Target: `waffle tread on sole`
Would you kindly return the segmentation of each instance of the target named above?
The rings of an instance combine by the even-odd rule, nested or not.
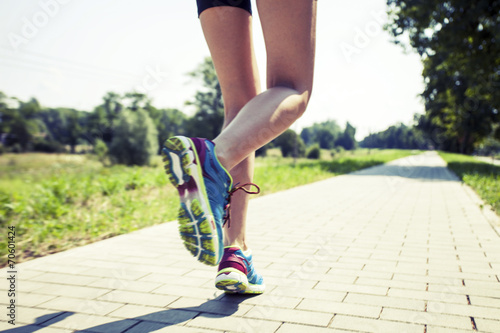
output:
[[[216,284],[216,288],[220,289],[218,290],[223,290],[228,293],[235,293],[242,292],[246,290],[246,286],[241,282],[237,280],[232,279],[228,279],[226,280],[218,281]]]
[[[179,231],[182,239],[187,250],[200,261],[208,265],[213,266],[217,264],[214,241],[210,224],[211,223],[204,214],[200,203],[196,198],[188,202],[181,202],[181,206],[178,213]],[[166,141],[162,150],[165,171],[171,183],[182,193],[182,186],[190,181],[192,176],[190,166],[194,163],[195,159],[194,155],[181,139],[174,137]]]
[[[215,247],[209,220],[205,217],[197,200],[194,199],[189,210],[184,203],[181,203],[178,219],[179,225],[179,231],[182,239],[187,250],[200,261],[208,265],[212,266],[216,265]]]
[[[179,138],[174,137],[167,140],[164,144],[162,151],[164,166],[165,171],[171,183],[176,187],[178,187],[182,184],[188,182],[191,176],[191,171],[188,167],[193,161],[192,153],[189,150]],[[177,164],[174,158],[178,159],[180,163]],[[180,166],[180,170],[175,168]]]

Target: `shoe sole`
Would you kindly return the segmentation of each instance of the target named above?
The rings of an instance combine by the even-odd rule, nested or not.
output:
[[[184,242],[185,247],[192,255],[205,264],[212,266],[217,265],[220,259],[219,238],[216,227],[216,223],[211,210],[202,174],[200,161],[196,149],[189,149],[194,146],[191,140],[185,137],[174,137],[165,141],[162,151],[164,166],[165,171],[170,181],[179,192],[180,202],[180,206],[178,216],[179,230],[181,238]]]
[[[220,273],[216,278],[215,283],[217,289],[223,290],[227,293],[241,293],[245,291],[248,286],[248,282],[247,277],[243,273],[231,271],[231,272]]]
[[[262,294],[265,289],[265,284],[259,285],[249,283],[246,275],[238,271],[229,271],[231,272],[220,273],[216,278],[215,282],[216,288],[224,291],[228,294]]]

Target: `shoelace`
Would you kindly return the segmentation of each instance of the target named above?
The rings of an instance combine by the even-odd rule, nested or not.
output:
[[[227,223],[228,224],[228,228],[230,228],[230,213],[231,199],[233,194],[239,190],[242,190],[248,194],[259,194],[260,190],[259,186],[253,183],[247,183],[245,184],[240,186],[236,186],[231,189],[228,193],[229,193],[228,198],[228,202],[225,208],[226,214],[225,214],[223,226]],[[245,186],[253,186],[257,189],[256,191],[252,191],[245,188]]]

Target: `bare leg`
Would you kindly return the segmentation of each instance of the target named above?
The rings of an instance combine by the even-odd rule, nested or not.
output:
[[[225,105],[225,122],[223,131],[214,141],[216,145],[216,152],[222,164],[231,172],[234,182],[243,184],[252,180],[254,156],[256,150],[276,137],[292,125],[304,112],[311,94],[314,67],[316,0],[258,0],[258,7],[267,48],[267,91],[257,96],[259,90],[258,77],[251,37],[251,17],[245,10],[229,7],[217,7],[204,11],[200,17],[205,37],[209,46],[221,86]],[[245,224],[248,196],[241,191],[233,195],[231,214],[231,228],[225,228],[225,245],[238,245],[245,250]]]
[[[213,60],[221,87],[225,108],[225,116],[224,129],[228,126],[242,108],[246,104],[260,92],[260,85],[255,57],[253,48],[251,22],[252,18],[249,13],[241,9],[232,7],[216,7],[204,11],[200,16],[202,26]],[[247,249],[245,241],[246,216],[249,196],[241,191],[233,195],[231,206],[231,228],[224,227],[224,246],[239,245],[243,250]],[[254,168],[254,154],[252,153],[231,169],[230,173],[235,184],[244,184],[252,181]]]
[[[291,126],[304,113],[311,94],[313,78],[315,47],[316,0],[258,0],[257,2],[265,40],[267,53],[267,84],[268,90],[257,96],[244,106],[235,118],[221,133],[214,141],[216,145],[218,158],[229,171],[257,149],[271,141]],[[237,71],[226,75],[234,77],[239,75],[239,68],[225,68],[227,72]]]

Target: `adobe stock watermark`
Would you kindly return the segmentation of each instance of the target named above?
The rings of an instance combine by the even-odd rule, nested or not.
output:
[[[383,9],[379,11],[373,11],[369,13],[373,20],[368,21],[363,28],[357,27],[354,30],[354,36],[352,42],[348,43],[343,41],[339,46],[341,50],[344,57],[348,63],[352,63],[355,56],[361,54],[361,52],[371,44],[372,40],[380,35],[383,31],[383,26],[386,21],[386,13]]]
[[[41,29],[45,28],[49,24],[50,20],[60,13],[61,6],[68,4],[71,0],[41,0],[37,3],[41,10],[36,11],[30,18],[23,16],[22,19],[22,25],[20,33],[9,32],[8,39],[12,47],[16,52],[20,46],[28,44],[30,40],[31,40],[37,36]]]
[[[168,78],[169,74],[168,72],[164,71],[157,65],[153,67],[147,65],[144,69],[146,73],[141,82],[141,83],[135,86],[135,91],[146,94],[160,87],[161,84]]]

